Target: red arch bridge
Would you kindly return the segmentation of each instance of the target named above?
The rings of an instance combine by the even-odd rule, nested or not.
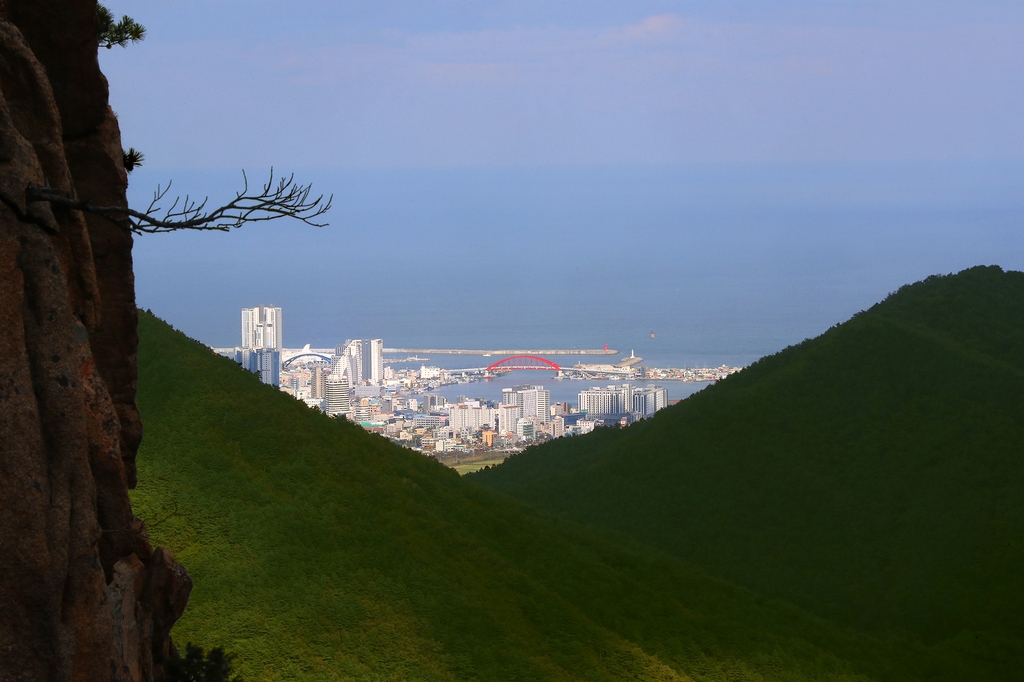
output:
[[[528,370],[561,371],[561,367],[554,362],[538,356],[526,355],[517,355],[503,359],[492,364],[486,368],[487,371],[504,370]]]

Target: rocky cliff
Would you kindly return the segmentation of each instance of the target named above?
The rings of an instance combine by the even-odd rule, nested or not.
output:
[[[130,230],[103,218],[28,199],[27,190],[46,186],[66,197],[104,206],[125,206],[127,183],[117,120],[109,106],[107,84],[98,63],[95,0],[0,0],[0,453],[0,680],[104,680],[133,681],[152,680],[172,647],[168,632],[186,604],[192,582],[168,550],[150,546],[143,522],[134,517],[127,492],[135,483],[135,455],[143,435],[135,401],[137,329]]]

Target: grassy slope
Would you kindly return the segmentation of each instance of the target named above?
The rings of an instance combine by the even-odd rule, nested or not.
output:
[[[948,640],[944,648],[968,650],[994,677],[1015,678],[1024,653],[1024,273],[977,267],[958,275],[932,278],[904,288],[883,302],[815,339],[782,351],[638,425],[562,441],[529,450],[470,478],[564,516],[626,533],[687,560],[720,577],[799,604],[835,621],[871,630],[906,630],[929,642]]]
[[[140,486],[133,496],[136,513],[148,520],[153,541],[171,547],[196,580],[191,603],[175,631],[175,638],[237,652],[239,670],[247,680],[527,680],[684,679],[707,680],[920,680],[919,671],[956,669],[942,655],[841,630],[796,608],[708,578],[663,555],[606,542],[463,479],[440,464],[351,426],[316,413],[173,330],[147,313],[140,320],[140,404],[147,434],[139,457]]]

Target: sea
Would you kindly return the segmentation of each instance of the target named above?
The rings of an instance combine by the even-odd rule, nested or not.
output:
[[[390,348],[612,348],[624,356],[633,352],[651,367],[741,366],[823,332],[913,281],[982,264],[1024,270],[1024,161],[880,162],[817,164],[711,164],[665,167],[513,168],[362,170],[299,169],[295,177],[334,198],[326,228],[290,221],[251,224],[228,232],[181,232],[136,237],[134,255],[138,303],[198,340],[216,347],[239,345],[241,308],[262,305],[282,306],[285,347],[332,347],[350,338],[382,338]],[[241,185],[241,171],[142,168],[131,175],[130,196],[132,205],[146,207],[156,186],[174,179],[174,192],[222,203]],[[437,366],[486,366],[485,358],[447,355],[429,358]],[[672,394],[680,397],[692,387],[680,386]],[[537,381],[517,374],[514,383]]]
[[[515,371],[510,374],[488,380],[469,383],[444,386],[431,392],[445,397],[450,403],[463,396],[470,400],[487,400],[500,401],[503,388],[525,385],[540,385],[549,390],[551,403],[568,402],[574,406],[578,405],[578,395],[580,391],[597,386],[626,383],[624,380],[590,380],[556,379],[552,373],[533,371]],[[682,400],[708,386],[708,382],[654,381],[627,381],[634,387],[660,386],[666,389],[670,400]]]
[[[659,380],[595,379],[586,380],[559,378],[556,372],[539,370],[518,370],[489,379],[442,386],[428,392],[445,397],[450,403],[461,397],[471,400],[501,400],[502,389],[524,385],[540,385],[549,390],[551,402],[568,402],[576,406],[579,392],[584,389],[626,383],[636,387],[658,386],[666,388],[670,400],[684,399],[708,386],[710,382],[692,382]],[[384,362],[397,368],[416,368],[424,364],[453,368],[483,367],[502,358],[467,355],[454,356],[436,356],[427,362],[405,363]],[[454,363],[449,358],[459,358]],[[564,360],[565,356],[561,356],[558,360]]]

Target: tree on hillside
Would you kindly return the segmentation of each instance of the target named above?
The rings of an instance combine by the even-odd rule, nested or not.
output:
[[[96,11],[97,15],[97,26],[99,37],[99,46],[110,49],[114,46],[127,47],[128,44],[143,41],[147,29],[130,17],[124,15],[119,21],[115,21],[113,13],[106,7],[98,2]]]
[[[208,653],[204,653],[203,648],[187,643],[185,657],[177,656],[172,656],[165,661],[165,671],[163,677],[159,678],[159,682],[243,682],[239,676],[231,677],[233,655],[227,654],[219,647],[211,649]]]

